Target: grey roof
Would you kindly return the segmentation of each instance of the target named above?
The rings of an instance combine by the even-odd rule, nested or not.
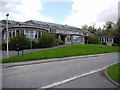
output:
[[[25,22],[13,21],[13,20],[10,20],[8,21],[9,26],[17,26],[18,25],[18,26],[22,24],[28,26],[29,24],[30,26],[38,26],[43,28],[48,28],[52,30],[70,30],[70,31],[79,31],[79,32],[86,32],[85,30],[82,30],[82,29],[73,26],[68,26],[68,25],[61,25],[61,24],[56,24],[56,23],[42,22],[42,21],[30,20]],[[5,27],[6,26],[6,20],[1,20],[0,23],[2,25],[2,27]],[[1,23],[2,23],[2,24]]]
[[[47,28],[52,29],[65,30],[71,30],[74,31],[72,30],[77,31],[84,31],[79,28],[71,26],[58,24],[46,22],[39,21],[33,20],[28,20],[30,21],[26,21],[25,23],[33,25],[37,25]]]

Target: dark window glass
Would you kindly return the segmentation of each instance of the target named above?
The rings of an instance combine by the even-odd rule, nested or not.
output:
[[[15,36],[15,31],[13,31],[13,36]]]
[[[9,37],[11,37],[11,32],[9,32]]]
[[[17,30],[16,33],[19,34],[19,30]]]

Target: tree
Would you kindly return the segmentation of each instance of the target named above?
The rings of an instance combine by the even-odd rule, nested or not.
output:
[[[100,26],[98,29],[97,28],[95,33],[97,37],[98,36],[102,35],[102,31],[103,32]]]
[[[109,21],[107,22],[106,23],[106,28],[109,29],[113,28],[115,24],[116,23],[111,22],[113,21]]]
[[[87,25],[83,25],[82,28],[83,30],[87,30],[88,28],[88,26]]]
[[[28,48],[30,41],[29,40],[25,35],[21,34],[18,34],[14,37],[10,38],[10,45],[11,49],[18,51],[18,55],[19,55],[19,51],[22,51],[22,55],[23,54],[23,50],[27,48]]]
[[[94,27],[94,25],[93,27],[91,26],[89,26],[87,30],[94,34],[95,34],[96,30]]]
[[[103,35],[106,35],[113,36],[116,28],[116,24],[111,21],[106,22],[106,25],[104,26],[104,30]]]
[[[114,32],[114,37],[115,35],[114,39],[114,43],[116,44],[119,44],[120,46],[120,18],[119,18],[116,24],[116,28]]]

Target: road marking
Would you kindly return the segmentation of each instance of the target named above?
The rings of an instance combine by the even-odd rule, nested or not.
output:
[[[116,63],[111,64],[100,69],[94,70],[87,73],[82,74],[80,75],[74,76],[70,78],[56,82],[53,83],[48,85],[43,86],[40,88],[45,89],[50,88],[63,84],[71,81],[82,77],[85,76],[95,73],[101,71],[110,66],[119,62],[114,62]]]
[[[84,73],[84,74],[72,77],[65,80],[60,81],[52,83],[53,84],[46,85],[41,87],[41,88],[45,89],[54,87],[68,82],[79,78],[85,76],[89,75],[102,70],[106,68],[101,68],[103,69],[100,69],[88,72],[89,73]]]

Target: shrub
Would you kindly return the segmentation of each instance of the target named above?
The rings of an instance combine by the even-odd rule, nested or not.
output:
[[[112,44],[112,46],[120,46],[117,44]]]
[[[10,38],[10,49],[14,50],[18,50],[16,49],[22,50],[27,48],[31,45],[29,45],[30,42],[28,38],[26,38],[26,36],[22,34],[18,34],[14,37]]]
[[[63,45],[65,43],[61,40],[59,40],[59,45]]]
[[[42,48],[40,47],[44,48],[51,47],[56,45],[55,36],[50,34],[51,33],[44,32],[40,38],[39,38],[38,42],[39,46],[37,47],[39,47]]]
[[[98,44],[99,42],[99,38],[96,36],[91,36],[89,37],[88,38],[88,44]]]
[[[2,45],[2,50],[6,50],[7,49],[7,45],[8,44],[4,43]]]
[[[38,42],[32,41],[32,48],[34,49],[38,48]]]
[[[56,45],[63,45],[64,43],[62,40],[58,39],[55,40]]]
[[[2,50],[7,50],[7,44],[6,43],[3,43],[2,46]],[[9,45],[8,43],[9,47],[8,45],[9,49],[10,50],[10,44]]]
[[[107,43],[106,42],[102,42],[103,45],[107,45]]]

